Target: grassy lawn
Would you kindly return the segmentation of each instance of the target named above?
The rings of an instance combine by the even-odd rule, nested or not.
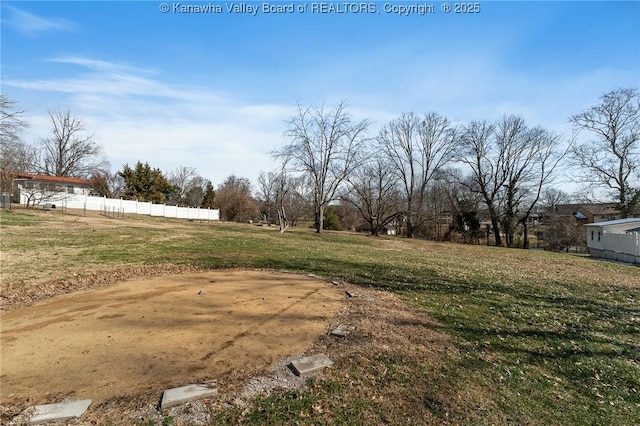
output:
[[[295,229],[279,235],[277,228],[128,216],[125,221],[51,212],[15,210],[0,213],[3,304],[19,294],[46,293],[56,286],[72,286],[105,272],[174,267],[221,268],[239,267],[297,271],[338,278],[358,285],[385,290],[401,296],[409,309],[416,309],[432,318],[432,329],[449,337],[454,347],[434,359],[424,359],[420,352],[392,346],[372,352],[309,383],[306,391],[288,391],[257,399],[248,409],[231,407],[215,413],[215,424],[427,424],[640,424],[640,268],[593,260],[585,257],[536,251],[513,250],[341,233],[314,234],[310,229]]]

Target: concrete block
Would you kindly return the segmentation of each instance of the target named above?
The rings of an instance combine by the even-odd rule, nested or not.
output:
[[[169,408],[189,402],[216,395],[217,393],[217,389],[213,383],[206,383],[202,384],[193,384],[166,390],[164,391],[161,403],[161,409]]]
[[[340,324],[338,327],[331,331],[330,334],[331,335],[339,337],[345,337],[355,330],[355,326],[350,325]]]
[[[88,409],[92,401],[91,399],[84,399],[86,400],[81,400],[35,406],[29,409],[35,409],[34,413],[29,420],[31,424],[36,424],[50,422],[60,422],[79,417]]]
[[[296,375],[301,376],[305,375],[332,365],[334,363],[324,354],[320,353],[315,355],[298,359],[291,362],[291,366],[293,370]]]

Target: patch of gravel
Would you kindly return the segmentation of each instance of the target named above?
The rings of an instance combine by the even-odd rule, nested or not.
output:
[[[303,355],[298,355],[286,358],[277,364],[269,375],[263,376],[252,377],[245,386],[239,396],[234,399],[233,404],[242,407],[246,406],[248,401],[258,396],[269,395],[274,389],[290,390],[299,389],[303,387],[308,377],[303,378],[295,375],[290,368],[291,362]]]
[[[271,394],[275,390],[291,390],[303,388],[307,379],[296,376],[289,367],[289,363],[303,355],[297,355],[288,357],[278,362],[268,375],[251,377],[239,391],[222,393],[215,397],[191,402],[165,410],[161,414],[157,412],[157,407],[149,407],[155,409],[155,417],[151,417],[152,411],[147,412],[148,418],[161,422],[163,418],[169,416],[174,418],[175,426],[186,425],[192,425],[197,426],[210,424],[212,415],[216,410],[230,406],[235,406],[243,408],[247,407],[254,398]],[[219,392],[224,390],[219,388]]]
[[[308,377],[303,378],[295,375],[289,367],[290,363],[303,355],[297,355],[288,357],[278,362],[269,374],[251,377],[239,391],[219,389],[220,393],[216,396],[187,403],[164,410],[159,410],[160,399],[155,402],[149,402],[139,405],[134,409],[125,409],[120,412],[120,418],[116,420],[113,406],[107,416],[96,416],[94,406],[90,407],[87,413],[79,419],[71,420],[59,424],[74,425],[91,425],[107,423],[116,424],[161,424],[166,417],[173,417],[175,426],[186,425],[200,426],[210,424],[212,415],[216,410],[234,405],[243,408],[248,406],[253,398],[268,395],[275,390],[290,390],[303,388]],[[33,410],[25,410],[11,419],[5,426],[21,426],[30,425],[29,420]],[[148,401],[150,394],[139,398]]]

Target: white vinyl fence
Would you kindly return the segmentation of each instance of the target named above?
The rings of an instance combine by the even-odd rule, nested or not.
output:
[[[602,234],[602,239],[600,248],[590,247],[590,251],[592,256],[636,264],[640,265],[640,233],[610,233],[606,232]]]
[[[640,256],[640,233],[611,233],[605,232],[602,237],[603,239],[604,250],[632,255],[636,256]]]
[[[621,255],[619,260],[620,260],[632,263],[640,264],[640,233],[627,233],[623,234],[613,233],[603,233],[604,252],[608,252],[608,258],[613,258],[618,259],[618,255]]]
[[[161,204],[155,204],[148,202],[141,202],[134,200],[127,200],[76,194],[56,194],[51,196],[37,197],[38,204],[51,203],[62,208],[83,209],[94,211],[109,211],[114,210],[126,213],[147,215],[161,217],[175,218],[197,220],[219,220],[219,210],[217,209],[180,207]],[[29,199],[29,195],[21,191],[20,198],[20,203],[26,205]]]

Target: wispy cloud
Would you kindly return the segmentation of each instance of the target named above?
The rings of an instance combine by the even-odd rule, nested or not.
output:
[[[141,160],[168,172],[181,165],[194,167],[204,176],[219,184],[231,172],[255,181],[259,172],[278,168],[267,154],[281,144],[286,121],[295,110],[294,101],[264,102],[247,100],[251,97],[168,75],[158,70],[78,56],[49,58],[48,63],[65,68],[59,77],[35,80],[5,79],[2,85],[38,93],[39,98],[51,98],[63,104],[46,105],[32,119],[31,140],[36,140],[49,132],[46,108],[64,106],[86,119],[87,126],[104,146],[115,168]],[[435,110],[460,123],[473,119],[495,119],[506,113],[522,114],[531,125],[539,124],[569,136],[567,118],[590,104],[614,81],[628,81],[631,77],[626,70],[590,69],[568,76],[551,79],[506,70],[491,54],[463,55],[459,53],[410,61],[411,55],[406,53],[401,75],[388,81],[371,75],[364,86],[357,86],[357,79],[362,80],[362,66],[343,63],[334,79],[326,79],[324,72],[318,72],[314,87],[306,77],[292,78],[297,84],[309,83],[301,104],[315,104],[324,101],[330,106],[345,98],[355,119],[369,118],[375,122],[369,135],[373,137],[380,127],[403,112],[413,111],[420,114]],[[379,70],[383,77],[393,73],[394,68],[379,62],[370,64]],[[341,86],[328,91],[321,88],[335,86],[341,81]]]
[[[48,61],[79,67],[67,77],[31,81],[10,79],[3,82],[6,86],[40,92],[56,93],[73,112],[82,116],[87,126],[104,147],[114,167],[119,169],[122,164],[148,161],[153,166],[168,172],[181,165],[194,167],[204,176],[219,184],[230,173],[256,180],[258,172],[275,169],[267,153],[280,145],[285,119],[293,112],[292,105],[244,102],[227,93],[220,93],[211,88],[185,84],[174,85],[163,81],[161,73],[128,65],[78,57],[55,58]],[[45,110],[31,118],[30,140],[37,140],[49,131]]]
[[[47,18],[39,16],[13,6],[6,5],[4,6],[10,13],[9,18],[3,20],[3,24],[9,25],[17,30],[21,33],[28,36],[35,36],[47,33],[60,31],[65,32],[71,32],[76,30],[77,26],[74,22],[61,18]]]

